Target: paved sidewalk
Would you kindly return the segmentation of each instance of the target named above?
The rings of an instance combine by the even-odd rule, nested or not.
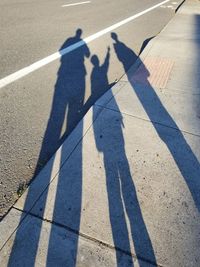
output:
[[[172,20],[159,35],[150,42],[136,63],[119,82],[94,105],[45,167],[0,224],[0,266],[132,266],[200,266],[200,97],[200,2],[196,0],[187,0]],[[112,32],[113,50],[126,71],[126,59],[136,55],[116,34]]]

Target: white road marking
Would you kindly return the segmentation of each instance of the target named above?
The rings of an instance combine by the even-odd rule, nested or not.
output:
[[[83,2],[72,3],[70,4],[62,5],[62,7],[67,7],[79,5],[91,3],[91,1],[85,1]]]
[[[173,6],[171,5],[165,6],[167,5],[163,5],[159,7],[163,8],[174,9],[172,10],[177,9]]]
[[[23,77],[40,68],[60,58],[66,54],[69,53],[82,46],[89,43],[94,40],[116,29],[129,22],[134,20],[139,17],[145,14],[170,1],[171,0],[166,0],[149,8],[143,11],[123,20],[117,23],[98,32],[92,35],[87,37],[81,41],[78,42],[70,46],[44,58],[28,66],[5,77],[0,80],[0,88],[1,88]]]

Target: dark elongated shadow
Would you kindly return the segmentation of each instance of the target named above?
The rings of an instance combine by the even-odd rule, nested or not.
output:
[[[178,126],[166,109],[163,105],[156,92],[149,82],[148,80],[149,74],[148,70],[140,59],[139,60],[141,72],[143,73],[141,81],[135,80],[131,77],[129,73],[127,75],[129,81],[140,102],[147,114],[158,135],[166,145],[174,159],[181,173],[184,178],[193,198],[197,208],[200,212],[200,165],[198,160],[183,135]],[[122,64],[126,73],[128,69],[126,58],[127,53],[132,58],[136,57],[134,51],[131,52],[130,48],[120,41],[116,33],[112,33],[111,36],[114,41],[114,49],[119,60]],[[172,128],[177,129],[176,133],[172,135],[166,134],[166,131],[161,127],[158,119],[159,117],[163,119],[164,123]]]
[[[61,57],[59,70],[58,70],[51,110],[39,157],[37,166],[35,172],[35,176],[41,168],[41,162],[49,158],[62,143],[66,137],[72,130],[88,109],[84,104],[86,70],[84,62],[85,58],[90,56],[90,51],[86,44],[85,44],[75,50]],[[63,176],[59,176],[56,191],[55,204],[53,210],[53,214],[52,221],[59,222],[59,220],[63,203],[70,208],[67,213],[63,215],[66,226],[73,218],[73,226],[76,231],[79,231],[81,211],[82,185],[82,149],[80,149],[76,166],[77,171],[73,181]],[[36,254],[37,254],[42,225],[42,219],[38,225],[38,231],[34,233],[34,240],[27,249],[27,254],[25,250],[22,255],[30,255],[30,257],[19,259],[20,251],[18,244],[22,235],[20,228],[17,232],[9,261],[8,266],[18,266],[17,262],[23,262],[22,266],[35,266]],[[55,237],[54,228],[52,225],[49,241],[46,266],[52,266],[56,242]],[[64,42],[60,49],[61,50],[76,43],[81,41],[82,30],[78,29],[75,35]],[[47,199],[48,189],[43,193],[39,216],[43,217]],[[29,190],[24,208],[24,210],[30,210],[30,205],[34,192]],[[74,257],[70,264],[72,267],[76,265],[76,259],[78,240],[78,235],[75,241],[75,245],[73,253]],[[48,177],[50,181],[53,164],[48,168]],[[82,133],[83,125],[81,123],[80,127],[81,135]],[[63,247],[62,255],[67,248],[68,247]],[[61,150],[61,161],[62,163],[63,152]]]
[[[106,180],[110,219],[112,230],[112,234],[116,251],[117,267],[124,266],[124,262],[122,262],[120,250],[124,250],[131,255],[130,243],[134,242],[135,249],[139,260],[140,266],[143,266],[144,262],[140,260],[142,257],[143,249],[148,250],[148,255],[152,262],[156,263],[156,260],[150,238],[143,218],[138,200],[134,183],[130,171],[128,160],[126,156],[124,140],[122,129],[123,127],[123,120],[120,112],[116,115],[116,119],[105,118],[102,125],[99,123],[95,123],[95,116],[94,119],[94,125],[93,123],[96,145],[98,151],[103,154],[105,172],[106,174]],[[109,65],[110,52],[109,47],[103,65],[99,65],[99,58],[94,54],[91,59],[92,64],[94,65],[91,76],[91,84],[92,94],[95,93],[98,88],[96,83],[97,77],[101,77],[101,80],[108,84],[107,74]],[[131,227],[132,240],[129,240],[128,228],[126,223],[125,214],[127,214],[128,220]],[[117,103],[115,103],[115,108],[119,111]],[[129,266],[134,266],[132,259]]]

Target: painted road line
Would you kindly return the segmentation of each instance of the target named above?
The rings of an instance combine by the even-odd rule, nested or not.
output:
[[[91,1],[86,1],[82,2],[72,3],[70,4],[62,5],[62,7],[67,7],[80,5],[85,4],[91,3]]]
[[[122,26],[153,10],[157,8],[170,1],[171,0],[166,0],[149,8],[143,11],[123,20],[117,23],[98,32],[70,46],[51,55],[32,64],[16,72],[5,77],[0,80],[0,88],[1,88],[23,77],[40,68],[60,58],[64,55],[71,52],[80,47],[91,42],[92,41]]]

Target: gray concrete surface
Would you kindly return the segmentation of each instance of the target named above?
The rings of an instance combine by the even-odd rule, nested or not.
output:
[[[17,247],[15,251],[15,255],[9,263],[10,266],[32,266],[33,262],[35,266],[74,266],[75,264],[80,267],[91,266],[103,267],[116,266],[115,252],[113,248],[104,245],[94,240],[90,240],[87,238],[79,237],[79,243],[77,248],[77,235],[63,228],[51,224],[47,222],[43,222],[42,231],[41,230],[40,219],[32,216],[27,216],[24,221],[22,226],[20,229],[22,232],[17,242],[24,244]],[[121,253],[120,267],[132,266],[132,261],[134,262],[134,266],[140,266],[138,260],[132,258],[128,255]],[[8,256],[11,252],[11,247],[8,242],[1,251],[0,264],[2,266],[7,266],[9,257]],[[53,252],[47,262],[49,234],[51,231],[53,227],[55,242],[52,248]],[[13,209],[11,213],[14,220],[18,221],[21,212]],[[30,245],[34,248],[35,244],[38,250],[36,259],[33,259],[32,251]],[[35,236],[39,231],[41,236],[40,244],[35,243]],[[143,261],[143,267],[149,267],[154,266]],[[29,247],[29,251],[25,254],[24,253],[27,247]],[[15,235],[12,235],[10,241],[15,239]],[[77,251],[78,257],[76,257],[75,251]],[[4,230],[7,228],[5,224]],[[28,234],[29,238],[25,238]],[[62,253],[64,249],[66,253]]]
[[[198,49],[199,37],[195,33],[199,24],[196,14],[200,7],[198,1],[188,0],[167,27],[148,46],[137,62],[123,78],[94,105],[37,177],[0,224],[0,231],[3,237],[1,243],[0,260],[1,266],[135,266],[172,266],[195,267],[200,265],[200,216],[199,212],[200,208],[200,136],[198,131],[199,119],[196,112],[196,103],[193,97],[199,97],[199,80],[191,76],[192,70],[198,64],[196,50],[192,49],[188,54],[189,42],[193,49],[194,41]],[[166,66],[166,61],[162,61],[163,78],[155,77],[154,67],[145,63],[149,57],[154,58],[173,59],[173,68],[169,70]],[[194,39],[185,35],[185,30],[178,22],[184,18],[194,35]],[[117,47],[113,41],[115,49],[127,49],[121,38]],[[185,80],[191,83],[191,87],[181,87]],[[178,69],[187,74],[180,79]],[[155,86],[167,80],[164,87],[160,88]],[[179,44],[173,45],[177,41],[176,32],[180,34]],[[118,57],[124,65],[123,55],[118,52]],[[192,65],[191,58],[196,59]],[[182,64],[188,60],[190,64]]]
[[[0,216],[2,216],[15,201],[33,177],[39,172],[91,106],[111,85],[115,80],[120,78],[124,73],[124,69],[116,56],[110,34],[107,34],[87,45],[90,51],[90,58],[83,58],[82,50],[73,53],[62,58],[15,82],[5,87],[0,89],[0,119],[1,123],[0,146]],[[0,59],[1,63],[0,70],[0,77],[2,78],[24,67],[57,51],[66,45],[66,40],[74,36],[78,27],[83,30],[81,38],[88,36],[113,24],[154,5],[160,1],[155,0],[135,1],[126,0],[110,1],[102,1],[92,0],[90,4],[65,8],[61,8],[65,1],[0,1],[0,24],[1,40]],[[168,22],[174,15],[175,8],[183,1],[179,0],[175,2],[172,1],[137,19],[117,29],[116,32],[123,40],[134,51],[137,56],[144,40],[156,35]],[[108,45],[111,49],[107,77],[108,83],[96,75],[96,84],[91,98],[91,73],[94,67],[90,60],[95,53],[98,57],[101,66],[105,60]],[[136,57],[127,59],[129,65],[133,64]]]
[[[37,202],[39,194],[34,193],[40,190],[43,177],[38,178],[33,191],[30,186],[28,195],[24,196],[25,203],[21,199],[15,206],[19,209],[28,211],[34,202],[36,206],[32,208],[31,213],[44,219],[55,222],[85,234],[112,246],[116,246],[128,253],[130,244],[132,253],[149,261],[153,261],[151,249],[148,238],[149,235],[156,257],[156,262],[162,266],[194,266],[199,260],[199,212],[195,206],[189,190],[172,156],[165,145],[156,133],[151,123],[130,116],[105,109],[99,116],[93,126],[57,175]],[[185,151],[179,144],[179,136],[175,130],[162,126],[158,126],[166,137],[173,140],[174,147],[181,156]],[[199,148],[199,138],[185,134],[185,137],[196,155],[200,159]],[[128,242],[126,238],[126,231],[124,224],[124,213],[126,213],[126,222],[129,233]],[[119,127],[123,116],[123,130]],[[112,239],[117,234],[116,244]],[[76,223],[81,215],[80,225]],[[189,154],[185,160],[191,160]],[[193,185],[200,187],[193,181]],[[121,207],[121,200],[125,206]],[[82,155],[82,164],[79,156]],[[124,92],[128,87],[123,87]],[[80,193],[81,197],[81,209],[80,206]],[[149,231],[146,233],[145,226]],[[50,242],[54,243],[54,238]],[[145,222],[144,228],[143,219]]]

